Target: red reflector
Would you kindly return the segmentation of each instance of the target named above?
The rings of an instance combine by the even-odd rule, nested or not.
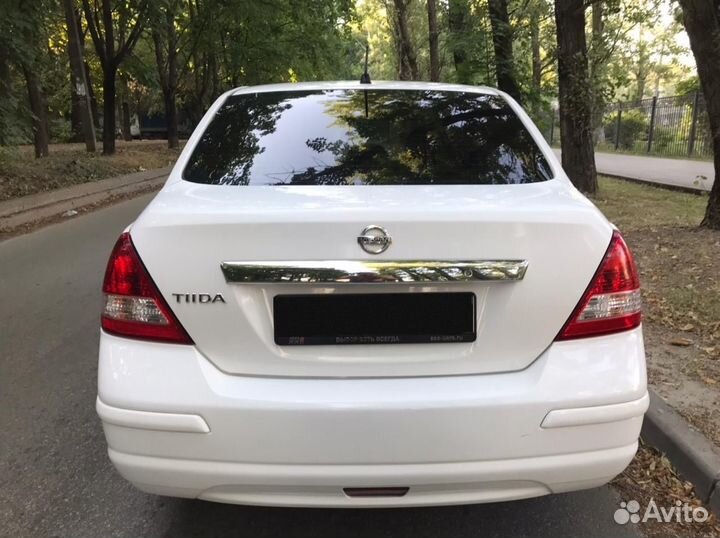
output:
[[[631,253],[619,232],[615,231],[605,256],[585,293],[555,340],[564,340],[610,334],[635,328],[641,324],[641,305],[639,276]]]
[[[192,341],[163,298],[136,252],[129,234],[123,232],[115,245],[108,262],[103,285],[103,291],[105,295],[105,304],[101,318],[101,324],[104,331],[114,335],[156,341],[184,344],[192,344]]]

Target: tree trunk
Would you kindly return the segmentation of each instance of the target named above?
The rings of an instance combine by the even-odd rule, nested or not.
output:
[[[116,123],[115,112],[116,90],[115,81],[116,83],[116,67],[109,61],[103,70],[103,155],[111,155],[115,153],[115,145]]]
[[[9,51],[4,47],[0,47],[0,104],[9,105],[12,94],[12,84],[9,59]],[[11,136],[7,131],[7,127],[0,129],[0,146],[9,145]],[[9,119],[3,116],[10,111],[0,106],[0,121],[4,127],[9,124]]]
[[[412,0],[394,0],[394,25],[397,44],[399,67],[399,76],[400,80],[418,80],[419,75],[415,51],[412,42],[412,38],[408,24],[408,11],[409,5]]]
[[[602,1],[595,1],[592,5],[592,54],[590,58],[589,68],[590,74],[592,97],[592,123],[595,143],[604,141],[604,131],[602,123],[605,107],[603,91],[603,74],[607,57],[604,34],[605,30],[604,17],[604,5]]]
[[[81,142],[83,138],[82,109],[81,111],[82,103],[81,98],[76,91],[76,87],[75,78],[71,70],[69,79],[70,85],[70,118],[71,134],[70,141],[75,142]],[[71,53],[70,50],[71,45],[68,42],[67,51],[69,57]]]
[[[152,33],[152,37],[154,45],[158,75],[164,99],[166,127],[167,132],[168,148],[172,149],[179,148],[176,97],[178,85],[178,39],[175,26],[176,4],[171,2],[165,5],[164,20],[158,22]],[[200,69],[200,65],[195,65],[196,70]]]
[[[437,17],[437,0],[427,0],[428,25],[429,31],[429,45],[430,67],[430,81],[436,82],[440,81],[439,39],[439,35]]]
[[[592,116],[585,29],[584,4],[583,0],[556,0],[555,5],[558,51],[558,74],[562,161],[563,168],[575,186],[584,193],[594,194],[597,190],[597,178],[594,157],[592,134]]]
[[[176,98],[176,92],[172,91],[164,95],[165,109],[167,128],[168,149],[174,149],[179,147],[177,115]]]
[[[210,100],[213,100],[220,96],[221,90],[220,67],[217,57],[214,53],[210,53],[208,60],[208,67],[211,78],[210,95]]]
[[[116,86],[116,100],[117,104],[116,109],[116,118],[119,118],[120,122],[120,130],[123,141],[130,142],[133,140],[131,130],[131,121],[130,106],[128,100],[129,91],[128,88],[127,77],[124,73],[120,73],[117,75]]]
[[[77,35],[73,30],[72,24],[68,17],[67,8],[67,0],[63,0],[63,6],[65,10],[65,15],[67,35],[67,52],[70,63],[70,71],[69,76],[71,104],[70,115],[72,136],[70,141],[79,142],[83,141],[83,130],[82,113],[83,99],[79,92],[80,84],[78,84],[78,76],[75,70],[75,62],[77,58]]]
[[[32,125],[35,153],[36,158],[45,157],[49,155],[49,134],[47,108],[46,100],[41,87],[40,82],[32,67],[23,65],[23,70],[26,81],[31,112],[33,116],[32,121]]]
[[[642,101],[644,96],[645,90],[646,77],[642,76],[643,77],[638,77],[637,82],[636,97],[636,101],[638,104]]]
[[[701,225],[720,230],[720,73],[718,69],[720,62],[720,16],[716,3],[706,0],[679,0],[683,13],[683,22],[688,35],[696,63],[701,86],[705,100],[713,142],[715,180],[711,190],[704,218]]]
[[[175,24],[175,12],[168,10],[166,20],[167,26],[168,48],[168,55],[167,59],[168,69],[167,83],[168,83],[167,93],[165,96],[165,103],[167,126],[168,148],[175,149],[179,147],[178,130],[176,98],[178,83],[178,71],[177,50],[178,42]]]
[[[531,56],[531,89],[529,97],[533,118],[537,119],[541,117],[542,109],[542,97],[541,93],[542,87],[542,62],[540,40],[540,17],[541,19],[540,7],[536,1],[530,5],[529,21]]]
[[[103,84],[103,102],[104,118],[103,141],[103,154],[108,155],[115,154],[116,124],[115,106],[116,98],[116,83],[117,65],[115,59],[114,22],[113,20],[111,0],[102,0],[102,17],[105,34],[104,41]]]
[[[87,152],[94,152],[96,148],[96,139],[93,119],[93,115],[86,76],[83,52],[78,25],[78,14],[72,0],[63,0],[63,4],[68,36],[68,49],[71,71],[70,75],[71,83],[73,130],[76,136],[81,137],[85,142]]]
[[[636,79],[636,91],[635,100],[637,104],[640,104],[644,97],[646,81],[649,73],[649,45],[643,40],[641,27],[638,39],[637,52],[637,69],[635,73]]]
[[[512,33],[510,25],[507,4],[507,0],[488,0],[489,18],[490,18],[495,56],[495,69],[498,88],[507,93],[517,101],[521,101],[520,91],[515,79],[514,68]]]
[[[98,1],[93,2],[94,7],[90,5],[90,0],[81,0],[89,33],[103,69],[104,115],[103,144],[103,154],[110,155],[115,152],[115,111],[116,91],[115,84],[118,67],[126,56],[131,53],[142,33],[150,4],[146,2],[138,3],[133,23],[127,23],[134,18],[125,12],[122,17],[113,16],[113,0],[102,0],[100,14],[97,9]],[[118,24],[119,39],[116,43],[114,26]],[[126,8],[135,3],[125,2]]]
[[[124,99],[121,106],[122,129],[123,137],[124,141],[129,142],[133,140],[131,129],[131,117],[129,104],[126,99]]]
[[[87,83],[88,95],[90,102],[91,112],[93,125],[96,132],[100,129],[100,124],[99,122],[100,118],[97,99],[93,87],[89,65],[87,62],[84,62],[84,70]]]
[[[532,8],[530,19],[531,57],[531,70],[532,68],[531,80],[532,90],[535,95],[539,95],[541,89],[542,71],[542,66],[540,44],[540,17],[537,8]]]
[[[457,83],[468,84],[472,83],[472,77],[467,60],[466,44],[467,36],[467,22],[469,11],[468,0],[449,0],[449,5],[448,22],[453,58],[456,74]]]
[[[603,43],[604,21],[603,14],[604,10],[603,1],[597,1],[592,4],[592,43],[594,55],[593,61],[591,65],[591,72],[594,67],[602,58]]]

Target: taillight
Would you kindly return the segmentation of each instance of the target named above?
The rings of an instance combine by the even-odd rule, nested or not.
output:
[[[129,233],[123,233],[116,242],[107,265],[103,286],[105,297],[105,304],[101,318],[102,329],[113,335],[149,340],[191,345],[192,341],[161,295],[135,250]]]
[[[638,273],[631,253],[619,232],[615,231],[607,251],[594,277],[574,311],[555,340],[564,340],[609,334],[632,329],[639,326],[641,322],[641,299]]]

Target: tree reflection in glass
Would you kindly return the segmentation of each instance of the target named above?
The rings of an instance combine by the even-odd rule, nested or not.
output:
[[[329,91],[271,92],[232,96],[221,108],[203,135],[184,172],[185,179],[199,183],[245,185],[355,185],[505,184],[543,181],[551,178],[550,168],[534,141],[510,106],[500,96],[461,92],[430,90],[333,90]]]

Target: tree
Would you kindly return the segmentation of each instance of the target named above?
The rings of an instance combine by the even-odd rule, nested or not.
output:
[[[549,131],[549,123],[551,103],[557,100],[556,71],[556,37],[553,8],[547,0],[523,0],[515,9],[510,11],[510,19],[512,23],[514,68],[515,81],[521,89],[523,104],[543,131]]]
[[[430,80],[436,82],[440,80],[439,38],[438,22],[437,17],[437,0],[427,0],[427,4],[429,39],[430,71]]]
[[[530,19],[529,23],[530,33],[531,59],[531,83],[532,93],[536,96],[540,93],[542,77],[542,65],[540,41],[540,12],[536,5],[532,5],[530,9]]]
[[[8,49],[0,42],[0,125],[4,126],[0,130],[0,145],[7,145],[11,139],[9,125],[12,112],[10,104],[12,97],[12,82]]]
[[[72,95],[71,102],[74,114],[79,118],[86,146],[87,152],[94,152],[96,148],[96,138],[89,92],[89,86],[86,76],[83,48],[81,42],[78,21],[79,15],[73,0],[63,0],[63,5],[67,30],[68,41],[67,45],[71,71],[71,89]]]
[[[176,20],[179,4],[178,0],[167,0],[158,3],[159,15],[158,20],[153,24],[152,37],[154,44],[158,74],[163,96],[167,130],[168,148],[179,148],[176,96],[178,87],[178,36],[176,28]]]
[[[471,69],[469,65],[467,48],[468,44],[469,7],[468,0],[449,0],[448,26],[452,51],[453,60],[456,73],[457,82],[465,84],[473,83]]]
[[[28,3],[8,2],[0,20],[0,98],[0,128],[3,132],[0,138],[6,143],[26,142],[29,130],[32,136],[36,158],[47,156],[49,152],[49,132],[47,98],[41,77],[46,67],[47,49],[43,45],[47,43],[46,20],[50,10],[46,2],[39,1]],[[24,84],[27,98],[26,104],[17,96],[12,95],[12,91]]]
[[[103,80],[103,154],[110,155],[115,152],[115,140],[116,122],[115,111],[117,71],[121,63],[134,48],[141,35],[146,19],[148,8],[147,0],[116,2],[112,0],[93,0],[92,7],[89,0],[83,0],[83,8],[89,31],[102,68]]]
[[[393,17],[393,30],[397,50],[398,62],[398,78],[401,80],[418,80],[419,76],[416,53],[413,44],[408,21],[410,4],[414,0],[393,0],[392,19]]]
[[[47,101],[39,79],[36,73],[34,64],[23,64],[22,68],[26,83],[31,113],[32,113],[32,126],[35,154],[35,158],[45,157],[49,155],[49,128],[47,112]]]
[[[636,52],[636,61],[634,73],[636,81],[636,88],[634,96],[634,100],[639,104],[645,96],[645,86],[651,70],[651,64],[650,60],[651,52],[649,43],[643,39],[643,27],[639,28]]]
[[[583,0],[555,0],[555,14],[558,49],[558,76],[562,161],[563,168],[575,186],[585,193],[594,194],[597,190],[597,178],[594,157],[592,130],[592,97],[589,84],[587,50],[585,32],[585,5]]]
[[[592,30],[591,39],[591,53],[589,59],[589,67],[592,101],[592,123],[594,134],[594,139],[601,141],[604,136],[603,121],[604,107],[603,83],[606,52],[606,41],[604,38],[605,22],[604,17],[604,1],[597,1],[592,4],[592,8],[591,26]]]
[[[710,194],[704,218],[701,225],[720,231],[720,72],[718,68],[720,64],[720,0],[680,0],[684,26],[688,35],[691,47],[696,63],[701,86],[705,100],[713,143],[715,178]]]
[[[488,0],[489,16],[491,24],[495,57],[495,70],[498,87],[519,102],[521,101],[520,91],[514,75],[513,41],[512,31],[509,20],[507,0]]]
[[[41,70],[41,53],[37,44],[41,41],[41,31],[44,6],[40,2],[32,5],[28,19],[24,21],[21,33],[23,39],[22,50],[18,50],[18,61],[25,80],[32,117],[32,129],[35,153],[36,158],[48,156],[49,152],[49,128],[47,98],[39,74]]]
[[[19,78],[16,73],[20,46],[19,29],[22,25],[22,18],[18,9],[11,9],[0,18],[0,145],[10,145],[18,142],[24,138],[21,119],[21,114],[17,114],[23,100],[18,94]]]

